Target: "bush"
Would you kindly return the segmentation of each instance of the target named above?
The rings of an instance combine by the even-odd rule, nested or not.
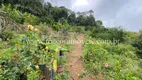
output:
[[[40,23],[39,18],[35,16],[28,13],[24,13],[24,21],[27,23],[34,25],[38,25]]]
[[[12,18],[15,22],[23,24],[24,22],[24,15],[19,11],[15,9],[12,9],[10,3],[8,6],[2,5],[2,10],[6,11],[8,14],[10,18]]]
[[[137,52],[140,56],[142,59],[142,32],[140,31],[139,35],[140,34],[136,39],[137,40],[133,41],[132,45],[137,48]]]
[[[111,40],[111,41],[115,40],[119,40],[121,42],[125,42],[125,38],[127,34],[126,33],[121,27],[108,28],[100,27],[98,28],[97,28],[92,32],[91,36],[96,38],[100,38],[106,40]]]
[[[136,80],[140,80],[142,74],[137,74],[139,71],[136,70],[141,70],[140,61],[138,57],[137,57],[135,53],[136,53],[136,49],[132,46],[127,44],[118,44],[116,45],[112,43],[108,43],[98,42],[100,43],[90,44],[85,44],[84,47],[84,53],[83,57],[85,64],[85,69],[86,69],[88,73],[95,74],[101,74],[105,76],[103,78],[107,80],[113,80],[111,79],[118,80],[124,79],[128,80],[131,79]],[[97,40],[94,40],[92,41],[97,42]]]
[[[14,34],[16,34],[16,32],[8,30],[9,29],[7,29],[3,30],[0,34],[1,38],[3,41],[7,41],[13,39],[14,38]]]
[[[18,42],[13,42],[12,40],[12,42],[14,45],[9,49],[3,52],[4,55],[1,55],[0,60],[0,66],[1,66],[0,68],[1,72],[0,70],[0,75],[1,79],[8,79],[17,80],[21,79],[20,75],[25,74],[27,74],[28,78],[28,79],[32,79],[32,80],[37,78],[39,77],[39,73],[38,75],[40,69],[39,68],[39,66],[38,67],[38,68],[35,68],[36,65],[45,65],[51,66],[49,67],[52,68],[52,60],[54,57],[53,53],[48,53],[48,55],[44,47],[41,49],[39,49],[39,44],[44,44],[46,43],[42,43],[38,37],[38,32],[36,30],[32,29],[32,26],[30,25],[28,26],[29,30],[27,31],[26,31],[23,37],[15,36],[19,38],[20,39],[13,39],[17,41]],[[26,73],[27,71],[28,73],[28,74]],[[51,64],[48,64],[49,63]]]
[[[29,23],[33,25],[35,25],[39,24],[39,18],[35,16],[30,14],[31,13],[23,13],[18,10],[15,8],[12,9],[10,3],[8,6],[2,5],[2,10],[6,11],[8,13],[9,17],[13,19],[14,21],[18,23],[23,24],[24,22]]]
[[[85,27],[81,26],[75,26],[74,29],[76,32],[83,33],[85,32]]]
[[[44,23],[45,21],[46,23],[51,25],[54,24],[54,20],[52,16],[46,15],[48,16],[41,16],[39,20],[41,20],[39,21]]]
[[[53,24],[52,27],[54,30],[59,31],[59,26],[57,24]]]

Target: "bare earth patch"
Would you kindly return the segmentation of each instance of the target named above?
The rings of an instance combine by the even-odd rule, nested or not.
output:
[[[82,80],[84,79],[79,79],[78,76],[78,74],[82,74],[84,71],[83,67],[82,62],[80,59],[80,58],[82,54],[82,47],[83,43],[79,42],[81,43],[74,44],[72,45],[72,49],[70,53],[69,53],[67,57],[69,66],[70,78],[69,80]],[[84,40],[84,35],[81,34],[79,35],[77,40]]]

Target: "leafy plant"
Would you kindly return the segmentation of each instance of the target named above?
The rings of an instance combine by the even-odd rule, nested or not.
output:
[[[85,63],[85,68],[88,73],[96,75],[97,74],[101,74],[105,76],[101,78],[103,78],[108,80],[113,79],[117,80],[124,79],[129,80],[130,78],[136,80],[136,79],[140,80],[142,78],[137,74],[135,74],[135,72],[137,69],[141,69],[139,65],[139,58],[135,55],[136,50],[133,46],[126,44],[120,44],[116,45],[110,42],[110,43],[97,42],[97,40],[91,39],[92,40],[97,43],[93,44],[85,44],[84,47],[84,52],[83,59]],[[128,76],[130,77],[127,77]]]
[[[58,65],[59,66],[63,66],[64,65],[66,61],[64,57],[60,57],[59,59],[58,57],[58,63],[57,61]]]
[[[140,30],[139,35],[136,39],[137,40],[133,41],[132,45],[137,48],[137,52],[140,56],[141,59],[142,55],[142,30],[141,32]]]

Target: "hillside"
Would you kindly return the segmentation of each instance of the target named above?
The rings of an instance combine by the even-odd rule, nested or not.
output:
[[[89,10],[86,12],[81,12],[75,13],[74,11],[70,10],[63,6],[57,7],[48,2],[46,3],[42,0],[1,0],[0,3],[0,80],[141,80],[142,78],[142,31],[136,32],[127,31],[120,26],[111,28],[103,26],[103,21],[95,19],[93,10]]]

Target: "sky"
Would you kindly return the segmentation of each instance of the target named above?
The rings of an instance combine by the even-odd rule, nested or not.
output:
[[[79,11],[86,11],[93,10],[94,12],[94,16],[96,20],[102,20],[104,25],[104,26],[109,27],[122,26],[124,29],[132,31],[140,31],[138,30],[142,29],[142,0],[44,0],[50,2],[54,5],[59,6],[64,6],[76,12]]]

